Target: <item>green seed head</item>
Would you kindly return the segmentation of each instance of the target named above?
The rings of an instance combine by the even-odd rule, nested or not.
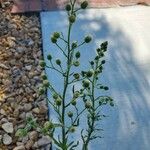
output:
[[[50,85],[49,81],[48,80],[44,80],[43,83],[44,88],[45,87],[49,87]]]
[[[99,54],[100,57],[104,57],[104,53],[102,52],[100,53]]]
[[[98,54],[95,58],[96,62],[99,58],[99,57]]]
[[[42,68],[44,68],[46,65],[45,61],[43,60],[42,59],[39,63]]]
[[[54,93],[53,95],[53,99],[55,99],[55,100],[59,97],[58,94]]]
[[[57,65],[61,65],[61,63],[60,59],[56,59],[56,63]]]
[[[80,62],[78,61],[74,61],[73,64],[76,68],[77,67],[80,65]]]
[[[104,90],[108,90],[110,89],[106,86],[105,85]]]
[[[76,16],[75,15],[71,15],[70,17],[69,15],[69,21],[70,23],[74,23],[76,20]]]
[[[90,85],[90,81],[86,79],[87,80],[83,80],[83,87],[88,88]]]
[[[49,53],[49,55],[47,55],[47,59],[50,60],[52,59],[52,57]]]
[[[73,93],[73,98],[78,98],[80,96],[80,92],[79,91],[75,91],[74,95]]]
[[[101,44],[101,48],[104,52],[107,51],[108,42],[106,41]]]
[[[105,64],[105,60],[103,60],[102,59],[101,64]]]
[[[99,53],[101,50],[102,49],[98,48],[95,50]]]
[[[80,52],[78,50],[75,55],[75,56],[77,59],[80,58]]]
[[[47,80],[47,76],[44,74],[42,74],[42,78],[43,80]]]
[[[52,122],[48,121],[47,120],[44,124],[44,128],[49,129],[50,129],[54,128],[54,126]]]
[[[86,9],[88,5],[88,3],[89,2],[85,1],[81,3],[81,7],[82,9]]]
[[[91,36],[86,36],[84,40],[85,42],[86,43],[87,43],[91,42],[92,38]]]
[[[93,66],[94,65],[94,61],[92,61],[89,63]]]
[[[60,98],[57,98],[56,101],[56,105],[59,106],[61,105],[62,101]]]
[[[76,41],[72,43],[72,49],[76,48],[77,46],[77,42]]]
[[[60,37],[60,33],[58,32],[54,32],[53,35],[54,38],[58,39]]]
[[[93,69],[91,69],[86,73],[87,77],[92,77],[92,76],[94,73]]]
[[[91,102],[90,101],[86,101],[88,102],[85,102],[85,107],[87,108],[91,108],[92,106]]]
[[[113,108],[114,104],[111,100],[110,105],[111,106],[112,106]]]
[[[57,37],[56,39],[53,35],[51,38],[51,42],[53,43],[57,43]]]
[[[68,3],[65,7],[66,11],[70,11],[71,9],[71,5],[69,4]]]
[[[74,107],[76,104],[76,100],[72,100],[71,103]]]
[[[73,117],[73,113],[70,111],[67,113],[68,117],[72,118]]]
[[[74,133],[76,131],[75,127],[71,127],[69,131],[72,133]]]
[[[79,79],[80,77],[81,76],[77,73],[76,73],[73,75],[75,79]]]
[[[41,95],[45,93],[45,89],[42,87],[40,87],[39,90],[39,94]]]

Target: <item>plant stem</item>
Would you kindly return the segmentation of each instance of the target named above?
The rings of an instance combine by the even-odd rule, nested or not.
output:
[[[65,124],[65,103],[66,93],[69,81],[69,77],[71,65],[70,54],[70,41],[71,27],[73,25],[69,23],[68,36],[68,51],[67,60],[67,64],[66,77],[64,79],[64,87],[62,105],[62,125],[63,123],[62,132],[62,136],[63,150],[66,150],[67,149],[66,145],[67,145],[66,141],[66,137]]]

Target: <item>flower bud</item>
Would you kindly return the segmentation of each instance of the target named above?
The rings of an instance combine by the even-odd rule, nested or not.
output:
[[[76,100],[72,100],[71,103],[74,107],[76,104]]]
[[[104,55],[104,53],[102,52],[98,54],[100,55],[98,56],[103,57]]]
[[[88,88],[90,85],[90,81],[86,79],[87,80],[83,80],[83,87]]]
[[[101,64],[105,64],[105,60],[103,60],[102,59]]]
[[[45,61],[43,60],[42,59],[39,63],[42,68],[44,68],[46,65]]]
[[[107,90],[108,90],[110,89],[106,86],[102,89]]]
[[[90,64],[93,65],[94,65],[94,61],[91,61]]]
[[[54,128],[54,126],[52,122],[48,121],[47,120],[44,124],[44,128],[49,129],[50,129]]]
[[[73,98],[78,98],[80,96],[80,92],[79,91],[75,91],[74,95],[73,93]]]
[[[61,65],[61,63],[60,59],[56,59],[56,63],[57,65]]]
[[[76,68],[77,67],[80,65],[80,62],[78,61],[74,61],[73,64]]]
[[[86,9],[88,5],[88,3],[89,2],[85,1],[81,3],[81,7],[82,9]]]
[[[45,93],[45,89],[42,87],[40,87],[39,90],[39,94],[41,95]]]
[[[49,55],[47,55],[47,59],[50,60],[52,59],[52,57],[49,53]]]
[[[47,80],[47,76],[44,74],[42,74],[42,78],[43,80]]]
[[[87,108],[91,108],[92,106],[91,102],[90,101],[86,101],[88,102],[85,102],[85,107]]]
[[[91,42],[92,38],[91,36],[86,36],[84,40],[85,42],[86,43],[87,43]]]
[[[69,4],[68,3],[65,7],[66,11],[70,11],[71,9],[71,5]]]
[[[106,41],[101,44],[101,48],[104,52],[107,51],[108,42]]]
[[[76,48],[77,46],[77,42],[76,41],[72,43],[72,49]]]
[[[62,102],[63,101],[59,98],[57,98],[56,101],[55,101],[57,106],[60,106]]]
[[[73,113],[70,111],[66,114],[68,114],[68,117],[72,118],[73,117]]]
[[[99,53],[101,50],[102,49],[98,48],[95,50]]]
[[[80,52],[78,50],[75,55],[75,56],[77,59],[80,58]]]
[[[111,106],[112,106],[113,108],[114,104],[111,100],[110,105]]]
[[[74,128],[76,127],[71,127],[69,131],[72,133],[74,133],[76,129]]]
[[[56,38],[52,36],[51,39],[52,44],[53,43],[57,43],[57,39]]]
[[[91,69],[86,73],[87,77],[92,77],[92,76],[94,73],[93,69]]]
[[[59,97],[58,94],[54,93],[53,95],[53,99],[55,99],[55,100]]]
[[[44,80],[43,83],[44,88],[45,87],[49,87],[50,85],[49,81],[48,80]]]
[[[54,38],[58,39],[60,37],[60,33],[58,32],[54,32],[53,35]]]
[[[71,15],[70,17],[69,15],[69,21],[70,23],[74,23],[76,19],[76,16],[75,15]]]
[[[80,77],[81,76],[77,73],[76,73],[73,75],[75,79],[79,79]]]
[[[97,56],[96,55],[95,60],[98,60],[99,58],[99,56]]]

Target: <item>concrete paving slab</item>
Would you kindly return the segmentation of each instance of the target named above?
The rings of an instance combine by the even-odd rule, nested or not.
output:
[[[114,108],[105,108],[101,111],[110,116],[99,123],[104,130],[104,132],[100,134],[105,137],[97,140],[90,145],[90,150],[150,150],[150,27],[150,8],[145,6],[135,6],[133,7],[103,9],[91,9],[80,13],[74,27],[73,26],[72,40],[83,39],[83,35],[91,33],[95,40],[90,44],[81,48],[82,59],[83,59],[82,69],[86,69],[88,66],[88,60],[92,58],[95,52],[95,48],[103,41],[108,40],[109,44],[109,49],[106,58],[106,62],[105,69],[101,78],[100,81],[110,87],[110,91],[102,94],[109,94],[114,98],[116,105]],[[56,11],[52,12],[42,12],[41,16],[43,43],[44,57],[50,53],[56,58],[61,58],[63,63],[64,57],[50,41],[50,36],[53,31],[62,31],[66,35],[67,26],[68,24],[65,18],[66,14],[62,11]],[[55,71],[46,70],[50,82],[55,83],[55,87],[58,91],[62,91],[62,81]],[[54,120],[57,118],[50,108],[50,118]],[[79,134],[79,128],[75,137],[70,138],[78,138]],[[82,122],[81,127],[86,126]],[[76,87],[76,88],[80,88],[80,84]],[[71,95],[70,90],[68,97]],[[50,98],[50,94],[48,91],[48,95]]]

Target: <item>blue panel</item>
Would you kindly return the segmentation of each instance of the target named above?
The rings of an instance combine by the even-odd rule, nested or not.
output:
[[[82,40],[84,35],[90,33],[95,40],[91,44],[83,46],[80,50],[82,55],[81,59],[82,59],[81,69],[87,70],[85,69],[89,67],[88,62],[94,55],[96,47],[103,41],[108,40],[109,42],[109,50],[107,53],[106,60],[107,62],[102,76],[100,79],[102,83],[108,85],[110,88],[109,92],[105,92],[101,93],[111,95],[115,100],[116,106],[113,108],[108,107],[101,110],[109,117],[100,122],[100,126],[105,130],[100,134],[105,138],[98,139],[90,145],[90,150],[149,150],[150,148],[150,84],[148,76],[150,75],[150,68],[149,70],[150,61],[144,64],[136,59],[136,54],[134,54],[135,46],[139,44],[132,41],[132,37],[136,38],[133,31],[132,36],[128,35],[129,25],[127,28],[123,28],[115,15],[113,17],[113,11],[109,13],[105,11],[99,10],[94,10],[92,9],[84,13],[83,12],[79,15],[78,20],[73,28],[73,31],[71,36],[72,40]],[[41,15],[43,46],[45,61],[46,59],[46,55],[50,53],[56,58],[61,58],[62,62],[65,59],[61,53],[54,45],[50,43],[50,37],[53,31],[58,31],[63,32],[65,37],[67,30],[67,25],[66,14],[62,11],[56,12],[42,12]],[[47,76],[50,82],[55,84],[56,89],[61,92],[63,87],[61,78],[56,72],[46,69]],[[50,119],[57,120],[55,114],[50,110]],[[71,138],[78,138],[80,129],[78,129],[76,136]],[[71,95],[71,87],[67,97],[69,98]],[[84,118],[80,126],[84,128]],[[80,83],[78,86],[74,88],[80,88]],[[147,39],[148,43],[150,43],[150,39]],[[48,93],[48,97],[50,98],[50,93]],[[136,10],[132,12],[136,14]],[[124,22],[125,27],[127,22]],[[115,26],[111,24],[117,24]],[[62,46],[64,45],[60,43]],[[79,150],[82,148],[78,148]]]

